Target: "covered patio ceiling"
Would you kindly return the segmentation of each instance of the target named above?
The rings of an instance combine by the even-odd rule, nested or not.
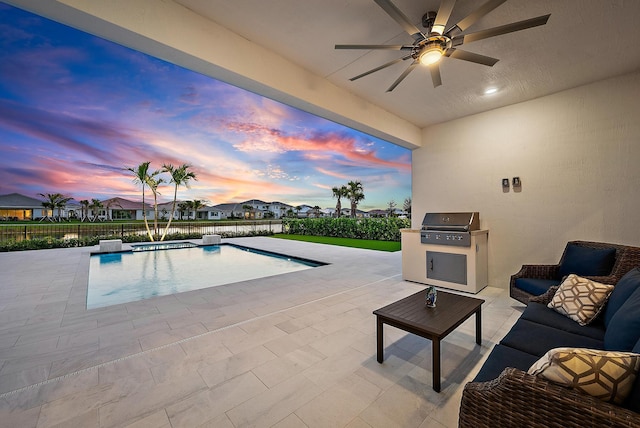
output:
[[[633,46],[640,37],[640,28],[635,21],[640,14],[640,2],[620,0],[537,0],[508,0],[474,24],[468,31],[475,31],[551,13],[547,25],[466,44],[465,50],[497,58],[499,62],[491,67],[445,57],[441,62],[442,86],[433,88],[428,70],[418,66],[392,93],[385,91],[409,64],[406,60],[353,82],[350,78],[403,55],[399,51],[335,50],[334,44],[411,44],[411,37],[372,0],[273,1],[251,0],[157,0],[94,2],[71,0],[44,2],[32,0],[10,0],[9,3],[97,35],[371,134],[409,148],[419,147],[422,143],[421,128],[539,97],[606,78],[640,70],[640,51]],[[393,0],[398,7],[419,29],[422,15],[429,10],[438,10],[440,0]],[[479,6],[477,0],[458,0],[450,19],[451,24],[457,22]],[[490,86],[498,89],[492,96],[484,93]]]

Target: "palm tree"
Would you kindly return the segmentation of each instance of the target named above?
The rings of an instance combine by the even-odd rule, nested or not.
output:
[[[135,168],[127,167],[126,170],[132,172],[134,176],[134,183],[141,184],[142,188],[142,201],[143,217],[146,229],[149,237],[152,242],[154,239],[149,227],[146,213],[145,200],[145,187],[148,183],[149,176],[148,171],[150,163],[149,161],[142,163]]]
[[[62,211],[66,206],[66,205],[69,201],[73,199],[72,197],[68,197],[61,195],[61,196],[55,205],[58,210],[58,221],[62,221]]]
[[[178,204],[179,211],[181,221],[183,218],[184,212],[189,212],[189,208],[191,205],[191,201],[183,201]]]
[[[194,212],[194,220],[197,220],[197,210],[204,207],[205,205],[204,201],[195,199],[196,200],[191,201],[191,206]]]
[[[54,221],[49,215],[50,210],[53,217],[53,212],[54,206],[48,197],[47,200],[43,201],[42,204],[43,208],[45,208],[45,217],[41,218],[40,221],[46,220],[50,221]],[[46,198],[47,197],[43,194],[38,194],[40,195]]]
[[[394,215],[394,211],[396,207],[396,202],[393,200],[392,200],[388,202],[387,211],[387,216],[389,217],[393,217]]]
[[[89,201],[87,200],[82,200],[79,202],[81,206],[81,222],[85,222],[85,218],[88,222],[89,219],[88,217],[89,205]]]
[[[332,196],[336,198],[337,198],[336,209],[336,217],[340,217],[341,215],[341,208],[342,210],[341,202],[341,198],[343,197],[347,197],[348,195],[348,191],[347,187],[343,185],[344,186],[338,187],[333,187],[332,190]]]
[[[112,207],[118,207],[122,208],[121,204],[119,203],[117,199],[113,198],[106,201],[107,202],[105,207],[106,209],[107,220],[112,221],[113,219],[111,214],[112,212]]]
[[[154,172],[147,176],[147,185],[152,192],[154,199],[154,232],[153,234],[156,239],[159,235],[158,222],[158,209],[157,196],[160,194],[158,190],[158,186],[166,181],[162,178],[155,178],[162,172],[159,170],[154,171]]]
[[[407,214],[410,219],[411,217],[411,212],[412,202],[412,198],[410,197],[406,197],[403,204],[403,209]]]
[[[102,202],[98,199],[93,198],[91,202],[89,206],[88,206],[94,214],[92,221],[96,221],[97,220],[99,215],[99,211],[103,206]]]
[[[187,164],[183,164],[177,168],[170,164],[163,164],[163,172],[168,172],[171,176],[170,183],[174,183],[174,196],[172,206],[171,215],[160,240],[164,240],[170,226],[176,207],[178,186],[183,185],[189,189],[189,182],[191,179],[198,180],[194,172],[188,171],[191,166]]]
[[[43,207],[47,209],[47,214],[45,218],[51,221],[61,221],[61,210],[65,207],[67,202],[73,198],[67,197],[59,193],[52,193],[54,194],[46,193],[39,193],[39,195],[47,199],[42,203]],[[59,210],[58,211],[57,219],[54,215],[53,220],[49,218],[48,209],[51,209],[53,215],[55,209]]]
[[[361,181],[351,181],[347,183],[348,195],[351,205],[351,217],[355,219],[356,215],[357,207],[358,203],[365,199],[365,196],[363,192],[363,187]]]
[[[315,217],[318,218],[320,213],[320,207],[317,205],[312,208],[314,213]]]

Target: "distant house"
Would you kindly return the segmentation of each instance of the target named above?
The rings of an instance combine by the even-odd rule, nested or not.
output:
[[[116,197],[101,201],[103,206],[98,213],[91,213],[91,217],[97,215],[100,220],[143,220],[143,203],[138,201],[133,201],[118,197]],[[147,219],[154,219],[154,211],[152,206],[146,203],[145,202],[144,207],[147,212]]]
[[[369,217],[389,217],[389,211],[388,209],[384,210],[380,209],[376,209],[368,211]],[[394,208],[392,212],[392,216],[395,217],[402,217],[406,218],[407,214],[404,210],[398,208]]]
[[[203,220],[221,220],[227,218],[227,213],[224,211],[215,207],[205,207],[198,210],[197,214],[197,218]]]
[[[359,218],[368,218],[372,216],[367,212],[360,210],[356,209],[356,217]],[[341,210],[344,216],[350,217],[351,215],[351,209],[349,208],[344,208]]]
[[[277,219],[284,217],[286,217],[289,210],[293,210],[293,206],[281,202],[275,201],[268,204],[268,210],[273,213],[273,217]]]
[[[42,218],[54,214],[49,210],[45,209],[42,204],[43,201],[16,193],[0,195],[0,220],[32,220]]]
[[[244,212],[241,204],[237,203],[226,203],[222,204],[219,204],[212,207],[211,208],[221,211],[224,215],[224,218],[240,218],[244,217]]]
[[[335,212],[336,212],[335,208],[323,208],[325,209],[321,209],[321,216],[326,217],[335,217]]]
[[[269,209],[270,204],[261,200],[253,199],[242,202],[239,204],[243,209],[243,217],[250,219],[260,219],[272,216],[266,214],[271,212]],[[244,208],[245,206],[249,206],[252,208],[249,211]]]
[[[176,202],[176,208],[172,215],[173,201],[158,204],[158,218],[161,220],[168,220],[173,214],[173,220],[195,218],[195,214],[193,210],[189,210],[185,211],[180,208],[180,204],[185,201],[177,201]],[[152,217],[156,214],[152,214],[151,217]]]
[[[71,219],[80,219],[82,215],[82,205],[74,199],[72,199],[67,202],[63,211],[65,217]]]
[[[249,200],[237,203],[228,203],[220,204],[210,207],[200,209],[198,213],[206,211],[210,212],[205,216],[209,219],[242,218],[253,219],[264,219],[273,218],[278,219],[286,216],[289,210],[294,210],[293,206],[280,202],[267,202],[256,199]],[[218,214],[213,214],[216,210],[221,212]],[[203,218],[199,213],[198,218]],[[251,207],[249,210],[247,207]]]
[[[386,217],[388,216],[388,212],[387,210],[375,209],[374,210],[370,210],[368,213],[370,217]]]
[[[312,208],[310,205],[302,204],[304,205],[299,205],[294,207],[294,211],[295,211],[298,218],[306,218],[310,216],[310,211],[311,213]]]

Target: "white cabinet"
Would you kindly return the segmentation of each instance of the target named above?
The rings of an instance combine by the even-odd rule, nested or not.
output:
[[[477,293],[488,284],[488,230],[478,230],[470,232],[471,236],[471,246],[458,246],[431,244],[422,244],[420,238],[420,230],[402,229],[402,276],[404,280],[412,281],[472,293]]]

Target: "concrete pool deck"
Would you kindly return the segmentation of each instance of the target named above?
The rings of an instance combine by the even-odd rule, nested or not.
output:
[[[431,342],[392,328],[385,329],[385,363],[376,363],[375,309],[420,290],[422,285],[401,280],[401,254],[257,237],[223,240],[247,246],[322,261],[330,265],[293,273],[90,310],[85,305],[89,255],[97,247],[0,253],[0,426],[41,427],[64,426],[101,427],[256,426],[299,427],[455,427],[463,384],[473,377],[493,346],[520,316],[522,305],[509,298],[506,290],[490,287],[483,290],[483,346],[474,345],[475,321],[470,319],[447,337],[442,346],[442,393],[431,390]]]

